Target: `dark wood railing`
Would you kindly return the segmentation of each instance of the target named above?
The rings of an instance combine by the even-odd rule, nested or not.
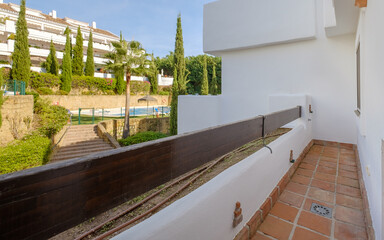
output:
[[[0,239],[43,239],[54,235],[98,214],[116,206],[181,175],[237,148],[296,119],[301,117],[301,107],[291,109],[234,123],[186,134],[166,138],[84,157],[4,175],[0,175]]]

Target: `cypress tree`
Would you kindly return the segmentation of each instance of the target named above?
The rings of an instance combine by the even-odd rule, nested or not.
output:
[[[71,51],[69,32],[69,31],[66,30],[66,42],[64,54],[63,59],[62,69],[61,82],[61,90],[68,92],[70,92],[71,88],[72,76],[71,55],[70,51]]]
[[[73,51],[72,70],[74,75],[82,76],[83,74],[84,69],[83,56],[83,39],[80,27],[79,25],[77,32],[76,40],[76,44],[74,48],[73,47]]]
[[[185,95],[187,92],[187,85],[186,87],[187,82],[186,80],[188,75],[186,72],[186,66],[184,54],[183,39],[181,20],[181,16],[179,13],[177,20],[177,26],[175,43],[174,60],[174,64],[173,62],[174,68],[174,77],[172,89],[172,96],[171,109],[170,122],[171,126],[170,132],[173,136],[177,134],[177,115],[178,95]]]
[[[28,35],[27,23],[25,18],[26,10],[26,0],[21,0],[19,16],[16,25],[16,36],[15,40],[14,51],[12,55],[12,62],[13,60],[12,69],[12,78],[16,80],[20,80],[25,82],[27,86],[30,76],[30,69],[31,63],[29,50]]]
[[[212,72],[212,77],[210,89],[210,94],[215,95],[219,94],[218,93],[217,88],[217,83],[216,68],[216,64],[214,63],[213,62],[212,69],[213,67]]]
[[[187,81],[186,82],[187,77],[185,59],[184,55],[183,38],[181,20],[181,16],[179,13],[177,20],[176,42],[175,43],[174,64],[174,66],[177,71],[177,78],[174,77],[174,81],[176,80],[179,90],[178,94],[181,95],[185,95],[187,92],[187,85],[186,87]]]
[[[177,71],[176,66],[174,69],[174,79],[172,87],[172,99],[171,103],[170,122],[170,134],[173,135],[177,135],[177,117],[178,99],[178,91],[179,87],[178,86],[178,82],[174,80],[177,79],[178,74]]]
[[[90,32],[88,44],[87,54],[87,58],[85,68],[85,75],[88,76],[94,76],[94,71],[95,67],[94,63],[93,48],[93,41],[92,32]]]
[[[201,95],[208,95],[209,91],[208,77],[207,66],[207,60],[206,55],[204,55],[203,66],[203,77],[201,89]]]
[[[58,76],[59,72],[59,64],[56,55],[56,50],[52,40],[51,41],[50,48],[50,52],[48,56],[46,61],[45,66],[47,73],[50,73],[55,75]]]

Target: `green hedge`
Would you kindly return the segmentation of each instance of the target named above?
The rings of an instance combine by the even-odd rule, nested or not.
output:
[[[98,90],[103,92],[112,91],[115,89],[116,85],[116,80],[114,79],[109,79],[101,78],[86,76],[73,76],[72,81],[72,88],[86,88],[92,91]]]
[[[116,80],[109,78],[102,78],[86,76],[72,76],[72,89],[86,89],[89,91],[83,91],[81,95],[96,95],[101,93],[108,95],[115,95],[116,85]],[[31,72],[31,76],[30,81],[28,85],[29,86],[41,95],[50,95],[54,94],[59,95],[65,95],[69,93],[62,91],[54,92],[52,88],[58,88],[61,82],[60,77],[49,73],[43,73]],[[150,88],[150,82],[132,81],[130,83],[131,95],[145,94],[143,95],[149,94]],[[163,91],[163,95],[167,95],[170,89],[164,88]],[[124,92],[125,90],[125,84],[124,86]]]
[[[54,87],[58,88],[60,85],[61,80],[60,80],[59,76],[54,75],[49,73],[43,73],[31,72],[30,80],[28,85],[32,88],[34,89],[47,88],[54,88]]]
[[[119,141],[120,145],[125,146],[127,146],[140,143],[154,140],[162,138],[169,136],[163,133],[149,131],[147,132],[138,133],[125,139],[120,139]]]
[[[50,153],[51,140],[46,137],[35,133],[35,134],[28,136],[21,140],[17,140],[13,142],[5,147],[0,148],[0,174],[4,174],[13,172],[42,165],[48,161],[48,157]]]

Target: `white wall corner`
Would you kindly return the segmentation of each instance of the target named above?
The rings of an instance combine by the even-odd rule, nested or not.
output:
[[[336,27],[337,23],[336,20],[336,14],[335,9],[334,0],[323,0],[323,5],[324,23],[324,28]]]

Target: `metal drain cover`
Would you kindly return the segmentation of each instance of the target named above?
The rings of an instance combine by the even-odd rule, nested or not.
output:
[[[332,209],[321,205],[316,203],[312,203],[310,211],[318,215],[329,218],[332,218]]]

